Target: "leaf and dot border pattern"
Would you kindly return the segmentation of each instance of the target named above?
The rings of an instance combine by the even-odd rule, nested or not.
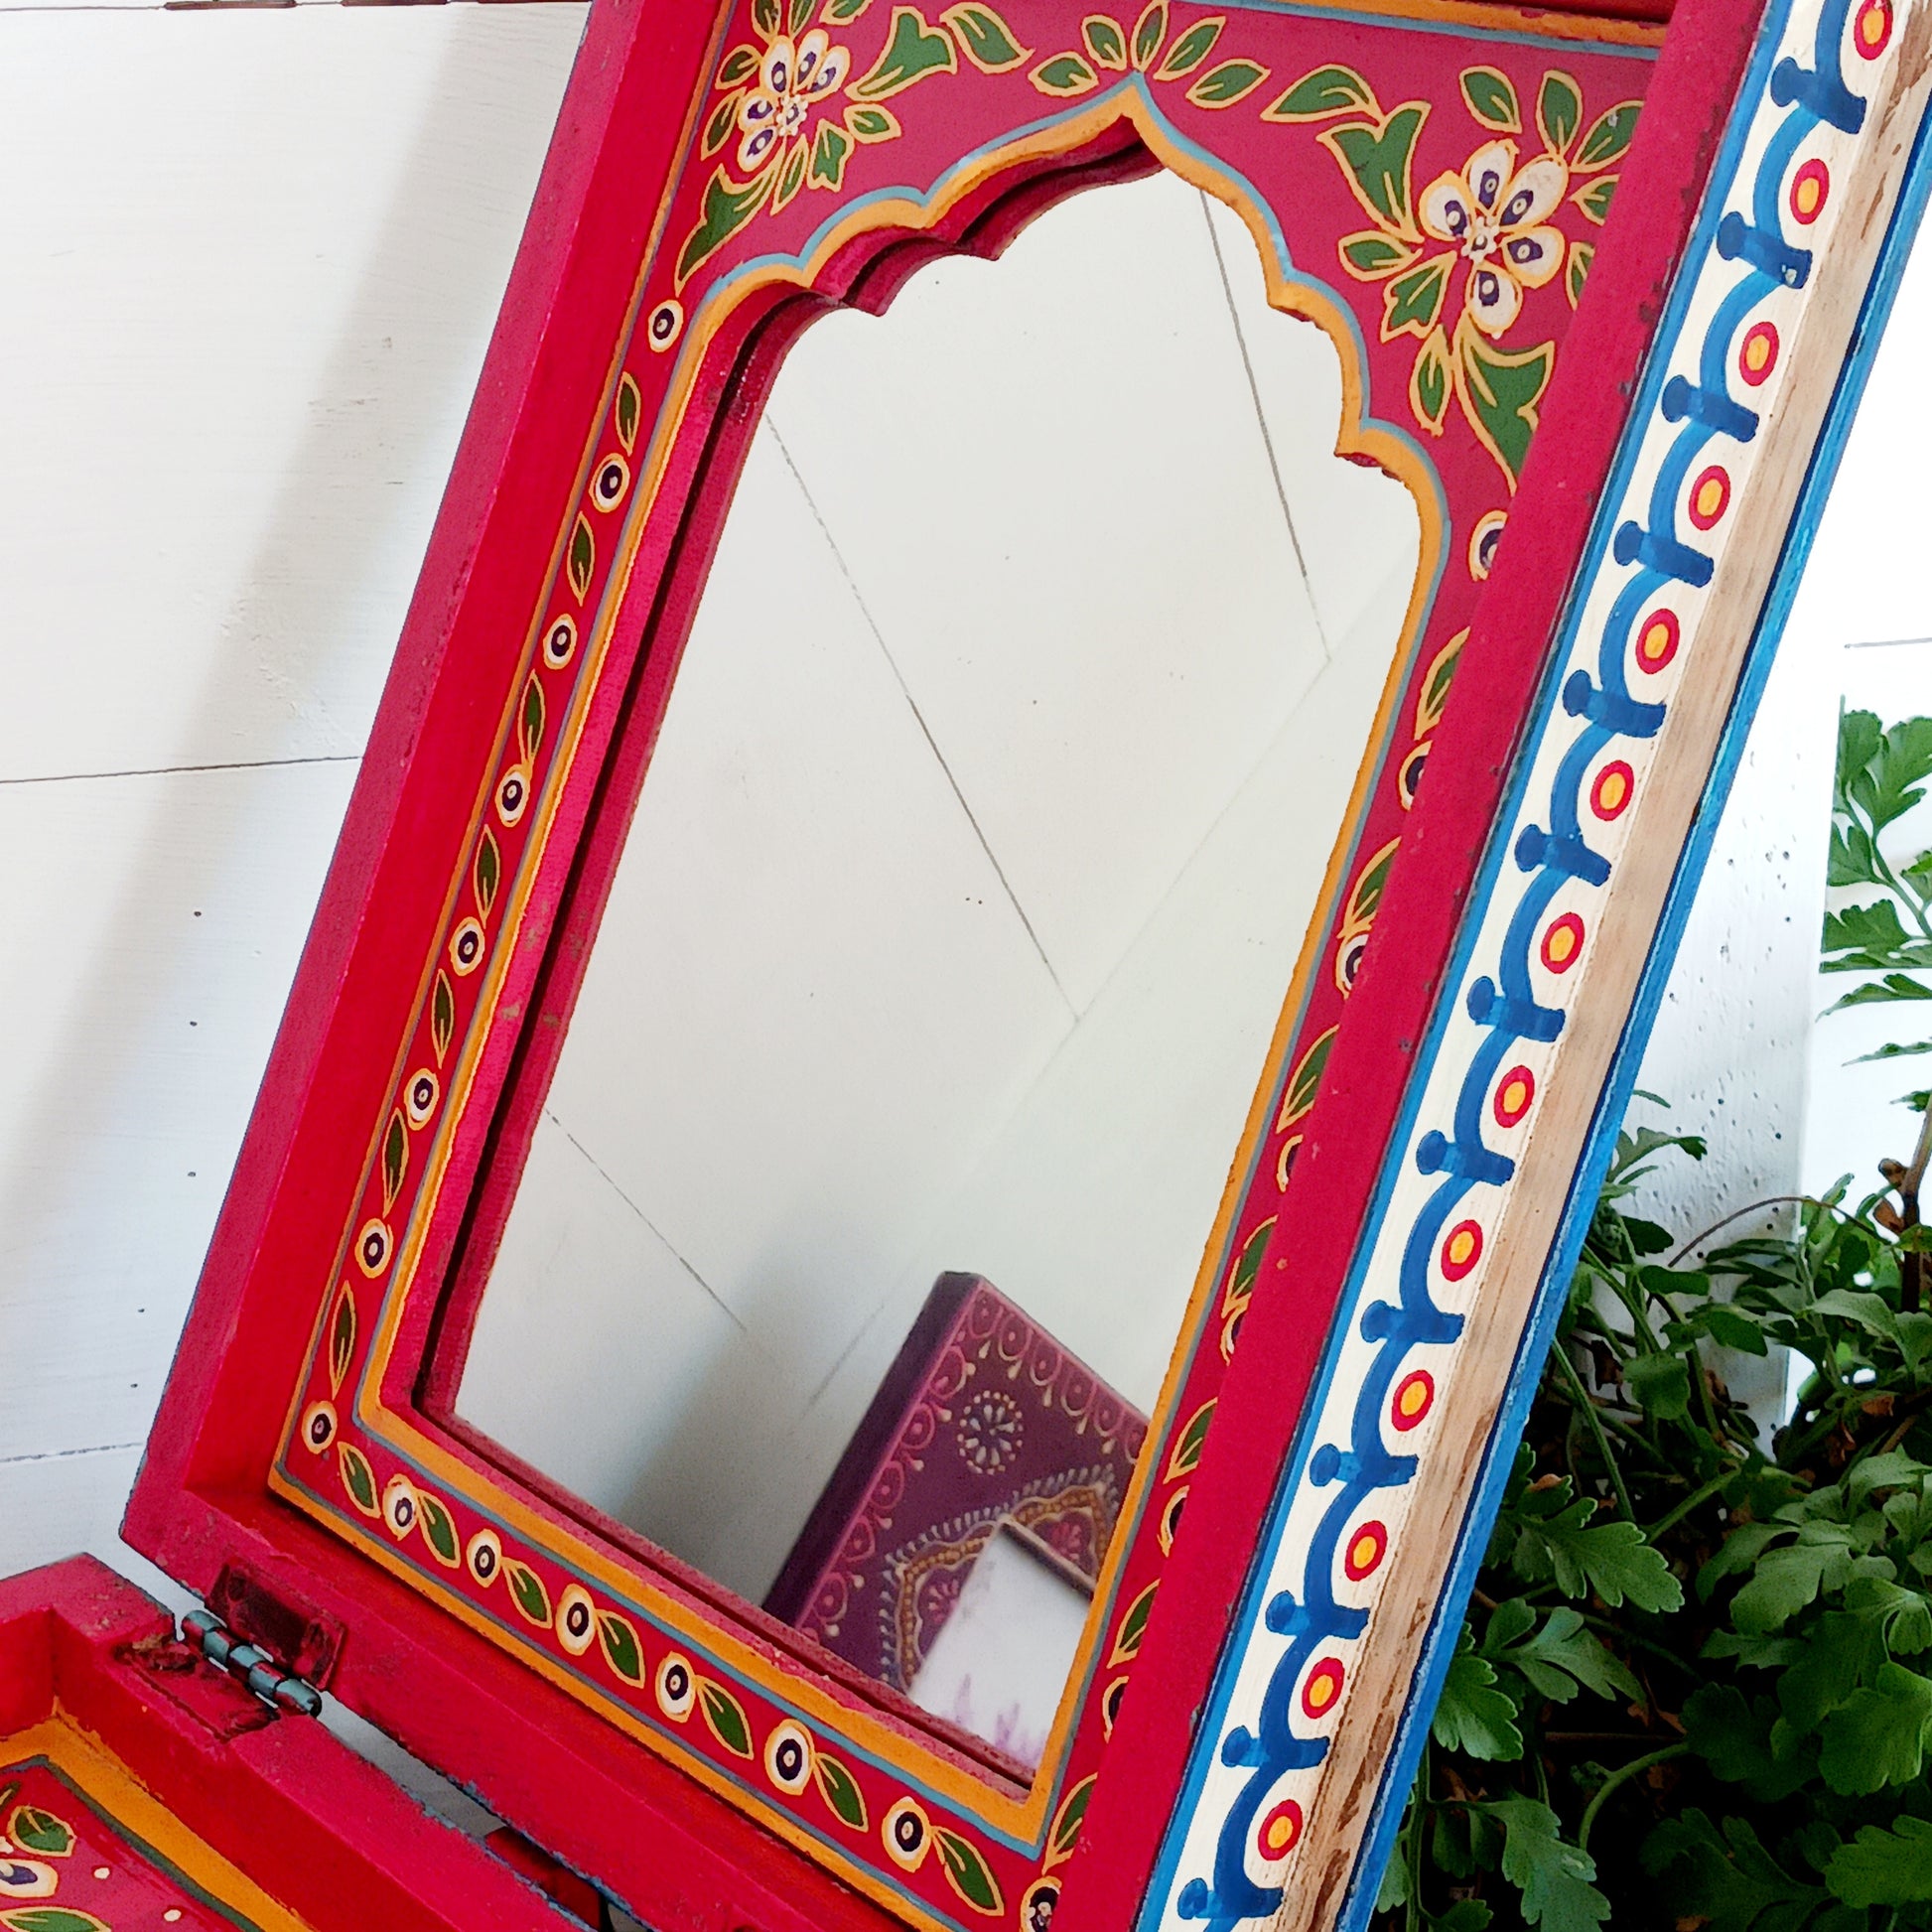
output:
[[[1469,613],[1506,524],[1515,474],[1471,432],[1462,443],[1422,421],[1402,430],[1443,496],[1438,578],[1412,623],[1404,687],[1382,724],[1313,969],[1284,1030],[1238,1200],[1180,1342],[1181,1377],[1151,1441],[1121,1541],[1125,1553],[1090,1653],[1081,1714],[1028,1831],[988,1823],[984,1801],[914,1777],[833,1715],[801,1709],[776,1670],[762,1676],[642,1581],[619,1587],[540,1536],[386,1433],[379,1338],[392,1327],[438,1162],[491,1016],[493,995],[609,632],[663,446],[679,430],[673,369],[694,365],[740,278],[778,258],[795,282],[808,279],[823,208],[861,210],[898,181],[866,169],[895,155],[929,199],[943,170],[914,156],[920,127],[904,95],[938,76],[978,113],[991,147],[1061,125],[1090,130],[1131,109],[1196,157],[1243,112],[1248,174],[1279,168],[1299,201],[1318,182],[1333,200],[1307,252],[1325,300],[1343,304],[1358,341],[1387,348],[1385,292],[1343,252],[1376,205],[1413,209],[1421,127],[1433,104],[1457,131],[1436,160],[1464,179],[1470,147],[1495,131],[1467,113],[1478,36],[1405,35],[1397,22],[1355,26],[1354,94],[1330,99],[1319,60],[1244,53],[1272,31],[1323,45],[1323,15],[1151,5],[1132,21],[1087,15],[1064,54],[1020,46],[1000,12],[971,0],[936,16],[878,0],[748,0],[699,112],[662,247],[644,265],[625,338],[503,716],[497,751],[365,1173],[319,1310],[316,1341],[271,1482],[281,1493],[877,1897],[923,1924],[953,1928],[1003,1921],[1043,1932],[1127,1688],[1267,1243],[1467,635]],[[1491,69],[1523,99],[1537,97],[1558,58],[1586,74],[1598,121],[1628,101],[1648,52],[1553,45],[1518,36]],[[1343,158],[1350,128],[1381,117],[1377,88],[1421,110],[1400,152],[1397,186],[1368,188]],[[1413,411],[1411,375],[1364,358],[1362,413]],[[1553,343],[1573,305],[1550,283],[1543,324]],[[1387,75],[1361,47],[1395,55]]]
[[[1417,1078],[1418,1088],[1335,1323],[1346,1339],[1330,1361],[1273,1506],[1214,1700],[1206,1713],[1139,1932],[1222,1932],[1273,1920],[1296,1882],[1297,1853],[1324,1806],[1344,1801],[1322,1776],[1336,1730],[1347,1725],[1382,1574],[1408,1529],[1409,1497],[1460,1365],[1459,1347],[1517,1175],[1517,1151],[1560,1072],[1566,1028],[1609,923],[1607,898],[1627,850],[1631,810],[1668,740],[1674,699],[1699,672],[1699,630],[1739,484],[1757,459],[1756,432],[1778,403],[1821,244],[1848,211],[1834,190],[1856,156],[1866,107],[1900,42],[1894,0],[1830,0],[1784,7],[1740,101],[1619,460],[1618,481],[1596,523],[1559,666]]]

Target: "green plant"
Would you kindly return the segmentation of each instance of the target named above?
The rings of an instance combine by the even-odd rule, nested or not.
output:
[[[1378,1906],[1383,1932],[1480,1932],[1486,1927],[1591,1932],[1597,1925],[1707,1927],[1713,1932],[1879,1932],[1932,1925],[1932,1318],[1921,1307],[1920,1267],[1932,1234],[1917,1224],[1928,1132],[1910,1165],[1885,1164],[1888,1190],[1848,1206],[1847,1184],[1796,1206],[1794,1231],[1735,1241],[1684,1267],[1717,1228],[1684,1243],[1631,1211],[1631,1194],[1662,1158],[1703,1158],[1698,1140],[1644,1125],[1620,1135],[1435,1719]],[[1869,713],[1843,720],[1831,862],[1833,886],[1875,889],[1877,897],[1827,918],[1824,968],[1863,976],[1839,1006],[1932,1000],[1932,854],[1895,866],[1878,844],[1932,778],[1932,719],[1881,730]],[[1760,1355],[1788,1348],[1804,1370],[1793,1415],[1769,1443],[1724,1385],[1721,1350]],[[1932,1052],[1932,1039],[1882,1050],[1874,1059]]]

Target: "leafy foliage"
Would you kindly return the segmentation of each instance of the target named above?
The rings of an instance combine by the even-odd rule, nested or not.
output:
[[[1603,1924],[1731,1932],[1932,1932],[1932,1314],[1921,1307],[1920,1260],[1932,1243],[1916,1212],[1923,1161],[1883,1167],[1889,1189],[1852,1203],[1847,1182],[1796,1207],[1792,1231],[1735,1240],[1686,1264],[1720,1228],[1685,1241],[1635,1213],[1632,1194],[1662,1162],[1705,1157],[1699,1139],[1633,1123],[1621,1133],[1515,1461],[1377,1908],[1380,1932],[1594,1932]],[[1879,843],[1932,781],[1932,719],[1882,729],[1869,713],[1843,719],[1831,851],[1831,883],[1876,893],[1827,917],[1823,968],[1861,977],[1839,1006],[1932,999],[1932,852],[1898,866]],[[1768,1441],[1725,1383],[1725,1353],[1761,1356],[1789,1349],[1803,1372],[1793,1413]],[[1929,1039],[1871,1057],[1932,1052]]]

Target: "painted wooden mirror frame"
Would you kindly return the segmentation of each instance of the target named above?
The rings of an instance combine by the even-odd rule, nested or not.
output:
[[[598,0],[342,839],[128,1517],[129,1540],[205,1595],[226,1569],[345,1631],[331,1689],[659,1929],[985,1925],[1362,1924],[1495,1490],[1489,1448],[1515,1403],[1642,1031],[1641,974],[1662,960],[1750,699],[1749,647],[1801,553],[1800,490],[1821,489],[1861,364],[1847,345],[1889,292],[1878,263],[1923,109],[1926,0],[1682,0],[1668,27],[1636,5],[1566,14],[1461,0],[1210,6],[1159,0],[1128,16],[1034,0],[923,9],[892,0]],[[790,338],[830,302],[878,308],[934,252],[991,252],[1054,200],[1165,165],[1236,209],[1260,248],[1273,304],[1325,330],[1345,372],[1337,448],[1403,480],[1424,516],[1424,560],[1376,733],[1048,1754],[1030,1787],[995,1774],[897,1701],[456,1425],[446,1348],[475,1311],[446,1289],[466,1224],[504,1211],[760,401]],[[798,131],[759,147],[740,119],[760,88]],[[817,92],[767,57],[814,34]],[[1501,209],[1471,240],[1454,203]]]

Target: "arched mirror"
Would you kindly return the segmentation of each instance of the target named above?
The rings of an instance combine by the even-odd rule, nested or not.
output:
[[[1022,1776],[1040,1761],[1212,1238],[1246,1182],[1272,1098],[1258,1093],[1418,590],[1421,517],[1403,483],[1333,455],[1342,415],[1340,361],[1322,331],[1270,309],[1253,239],[1229,209],[1170,173],[1076,194],[1025,227],[995,262],[955,255],[919,270],[881,316],[835,311],[790,345],[752,440],[556,1060],[515,1174],[500,1155],[458,1264],[475,1317],[442,1342],[455,1419],[567,1492],[947,1723]]]

